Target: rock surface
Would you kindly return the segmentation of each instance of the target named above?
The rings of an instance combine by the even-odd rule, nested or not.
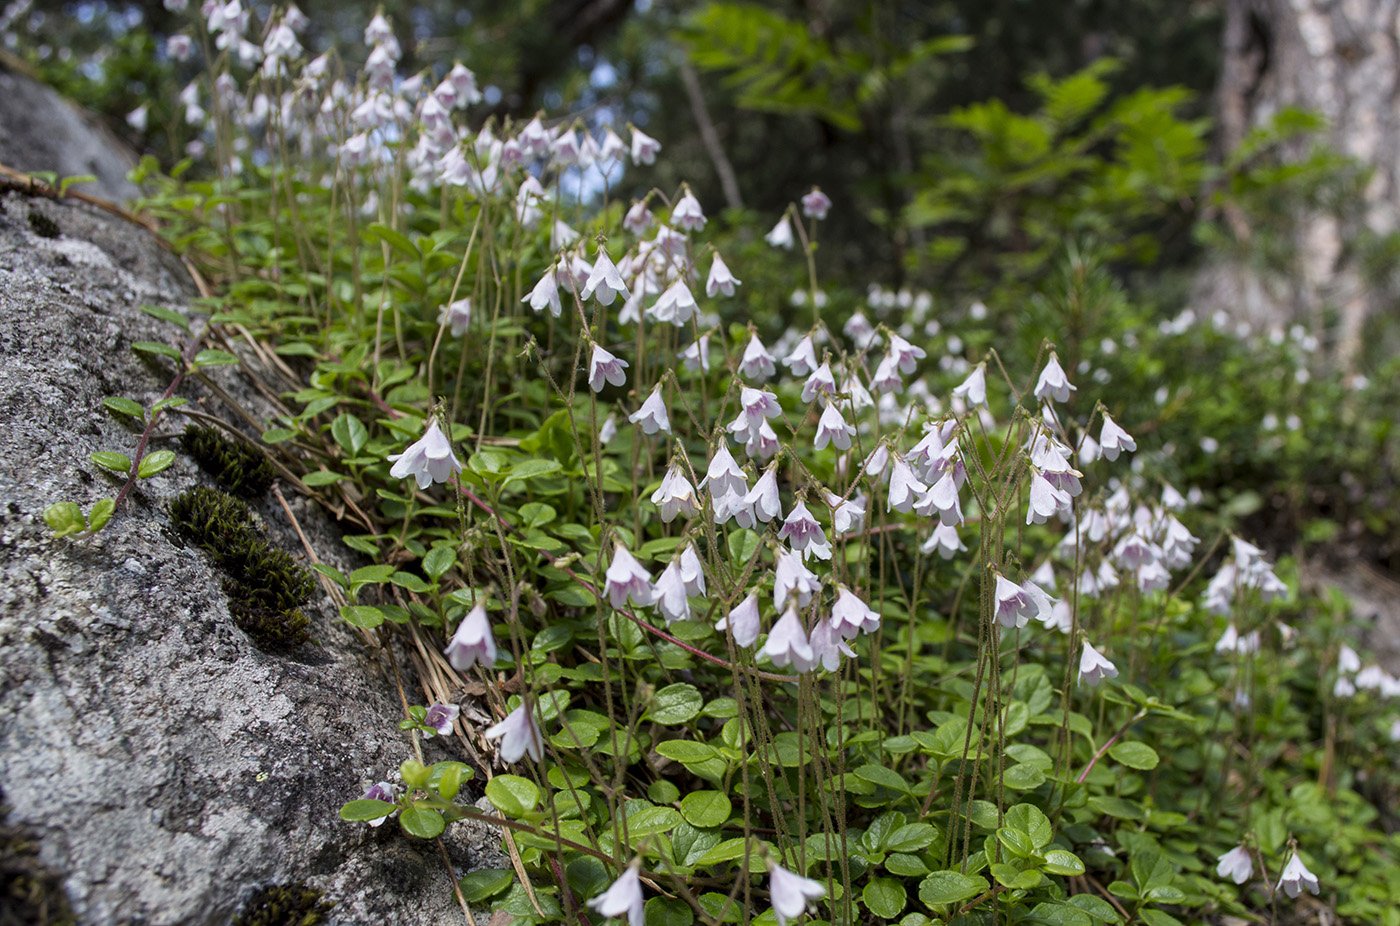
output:
[[[46,504],[68,498],[84,507],[116,493],[120,482],[87,459],[97,449],[133,453],[137,433],[100,404],[104,396],[126,396],[150,406],[169,383],[171,362],[146,363],[131,351],[132,341],[172,341],[180,331],[139,311],[147,302],[182,310],[192,294],[183,266],[142,230],[86,208],[9,194],[0,217],[0,788],[13,808],[9,821],[39,835],[42,860],[61,874],[80,923],[179,924],[226,923],[257,885],[303,880],[337,903],[332,923],[462,923],[438,846],[404,836],[395,823],[375,829],[338,820],[338,807],[377,779],[393,779],[410,749],[395,725],[402,714],[384,656],[339,621],[320,587],[307,612],[321,646],[288,658],[264,654],[232,623],[218,572],[202,553],[182,545],[169,528],[164,505],[178,492],[208,481],[168,436],[184,425],[174,416],[156,446],[178,450],[175,465],[140,486],[110,525],[94,537],[55,539],[40,517]],[[445,839],[457,873],[500,863],[497,833],[459,822]],[[315,504],[283,490],[318,554],[334,564],[345,549]],[[281,506],[266,499],[255,506],[274,542],[300,557],[303,549]],[[236,368],[219,368],[220,384],[249,409],[266,409]],[[233,418],[198,382],[179,391],[208,413]],[[31,231],[31,209],[56,221],[63,236],[47,239]]]
[[[62,177],[93,175],[97,181],[75,185],[74,189],[117,203],[132,199],[139,191],[126,178],[137,159],[109,131],[87,117],[54,90],[23,73],[8,56],[0,56],[0,163],[24,172],[51,171]]]

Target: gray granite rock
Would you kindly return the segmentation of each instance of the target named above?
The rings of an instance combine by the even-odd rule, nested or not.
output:
[[[136,161],[135,155],[108,130],[91,117],[86,116],[54,90],[28,76],[6,55],[0,58],[0,162],[23,172],[52,171],[63,177],[90,175],[98,179],[72,187],[88,194],[120,204],[138,195],[138,189],[126,179]]]
[[[40,517],[46,504],[66,498],[87,507],[118,490],[119,482],[87,459],[96,450],[134,451],[134,429],[102,409],[103,396],[121,395],[152,404],[170,381],[170,361],[150,364],[131,352],[133,340],[171,341],[178,330],[139,311],[146,302],[182,310],[192,294],[184,268],[143,230],[82,206],[7,195],[0,216],[0,789],[14,808],[9,820],[38,834],[43,861],[61,873],[81,923],[224,924],[257,885],[302,879],[336,902],[335,923],[462,923],[437,845],[409,838],[394,824],[375,829],[338,820],[338,807],[375,780],[393,777],[409,750],[395,724],[402,714],[384,655],[337,619],[320,588],[307,612],[320,645],[283,658],[259,651],[232,622],[216,567],[173,535],[164,506],[175,494],[207,480],[186,457],[140,487],[109,526],[94,537],[55,539]],[[496,833],[457,823],[446,842],[457,873],[500,863]],[[335,526],[312,502],[285,492],[319,556],[346,567]],[[266,500],[254,506],[274,541],[299,557],[303,550],[281,506]],[[265,404],[236,368],[220,368],[218,381],[241,403],[265,414]],[[217,398],[195,383],[180,391],[207,412],[235,420]],[[32,232],[28,210],[38,210],[56,222],[63,235],[47,239]],[[156,446],[176,448],[168,433]]]

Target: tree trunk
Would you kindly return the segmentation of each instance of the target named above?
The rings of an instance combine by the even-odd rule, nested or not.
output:
[[[1400,0],[1227,0],[1223,63],[1217,101],[1221,151],[1233,151],[1250,130],[1267,124],[1281,109],[1292,106],[1314,111],[1326,119],[1325,143],[1373,171],[1358,201],[1337,212],[1311,212],[1300,219],[1291,235],[1295,259],[1287,274],[1267,274],[1238,261],[1220,260],[1203,270],[1196,283],[1196,306],[1209,314],[1221,308],[1256,329],[1277,328],[1300,322],[1310,325],[1345,368],[1355,363],[1367,320],[1381,309],[1380,293],[1364,281],[1354,245],[1360,233],[1394,234],[1400,200],[1400,112],[1397,107],[1400,74]],[[1247,241],[1251,232],[1245,217],[1226,211],[1226,225],[1237,238]],[[1316,140],[1306,140],[1285,154],[1291,159],[1303,159]]]

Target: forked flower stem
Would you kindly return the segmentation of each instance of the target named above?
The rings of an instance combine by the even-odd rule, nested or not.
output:
[[[1131,718],[1117,731],[1105,743],[1093,756],[1083,772],[1076,778],[1076,783],[1083,783],[1097,762],[1111,747],[1114,743],[1136,723],[1147,716],[1148,711],[1141,710]]]

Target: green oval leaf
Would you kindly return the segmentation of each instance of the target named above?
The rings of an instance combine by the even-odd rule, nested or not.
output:
[[[694,826],[702,828],[711,828],[720,826],[727,821],[732,810],[732,804],[728,797],[718,791],[706,790],[686,794],[681,800],[680,811],[685,820]]]
[[[198,351],[193,361],[193,367],[197,369],[205,367],[231,365],[235,365],[240,362],[237,356],[225,351],[210,349]]]
[[[94,504],[89,514],[88,521],[89,530],[94,532],[102,529],[111,519],[115,510],[115,501],[111,498],[102,498]]]
[[[432,548],[422,559],[422,566],[425,572],[436,581],[456,564],[456,552],[449,547],[440,547]]]
[[[982,877],[966,875],[951,869],[932,873],[919,884],[919,900],[929,906],[957,903],[970,899],[988,890],[990,884]]]
[[[503,891],[514,883],[515,877],[513,871],[500,869],[483,869],[467,874],[459,880],[459,887],[465,899],[470,903],[477,903],[487,900]]]
[[[93,462],[107,470],[123,474],[129,474],[131,467],[131,460],[125,455],[120,453],[107,451],[100,451],[90,454],[90,458]]]
[[[297,432],[291,429],[285,428],[272,428],[263,432],[262,436],[262,440],[266,443],[272,444],[284,442],[295,437]]]
[[[901,914],[907,904],[907,890],[903,883],[891,878],[873,878],[862,891],[862,898],[867,908],[876,916],[888,921]]]
[[[340,814],[341,819],[354,822],[360,822],[376,820],[387,816],[397,809],[396,804],[379,800],[362,799],[346,803],[341,809]]]
[[[384,622],[384,615],[378,608],[370,606],[348,605],[340,608],[340,616],[349,624],[366,629],[374,629]]]
[[[157,342],[140,341],[132,343],[132,349],[137,352],[163,356],[178,360],[181,356],[180,351],[169,345]]]
[[[87,522],[80,507],[76,503],[65,501],[52,504],[45,508],[43,515],[44,520],[55,532],[56,536],[61,537],[84,531],[87,527]]]
[[[142,305],[141,311],[151,316],[174,324],[187,332],[189,331],[189,322],[185,317],[171,309],[155,305]]]
[[[497,775],[488,782],[485,789],[486,797],[497,809],[512,817],[521,817],[533,810],[540,799],[539,789],[533,782],[520,776],[508,775]]]
[[[138,466],[138,477],[143,478],[148,478],[157,474],[168,468],[175,460],[175,452],[168,450],[158,450],[144,456]]]
[[[310,487],[317,487],[331,484],[343,478],[343,475],[332,471],[324,470],[319,470],[307,474],[301,478],[303,483]]]
[[[130,399],[122,397],[107,397],[102,400],[103,405],[112,411],[140,419],[144,418],[145,412],[143,405]]]
[[[1045,853],[1045,862],[1041,869],[1049,874],[1067,876],[1074,876],[1083,874],[1085,870],[1083,862],[1074,854],[1068,851],[1059,849],[1052,849]]]
[[[445,830],[445,822],[441,814],[434,810],[416,807],[412,807],[404,811],[400,816],[400,823],[404,831],[412,835],[426,839],[435,838]]]
[[[1149,745],[1139,742],[1120,742],[1109,749],[1109,755],[1116,761],[1128,767],[1139,770],[1150,770],[1156,768],[1160,760],[1157,752]]]
[[[655,698],[646,715],[654,722],[661,724],[677,724],[687,722],[699,714],[704,705],[704,698],[694,686],[686,683],[676,683],[665,687],[656,692]]]

